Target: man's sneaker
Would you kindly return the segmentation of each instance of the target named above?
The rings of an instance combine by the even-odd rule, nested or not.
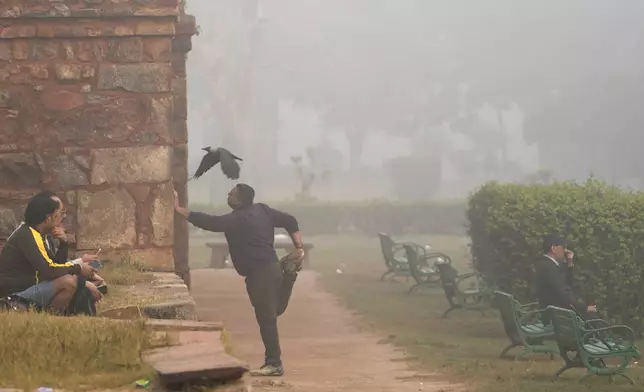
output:
[[[284,372],[283,366],[264,365],[259,369],[250,371],[251,376],[277,377],[282,376]]]

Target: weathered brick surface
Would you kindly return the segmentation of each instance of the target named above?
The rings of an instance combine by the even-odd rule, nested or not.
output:
[[[93,250],[101,246],[106,255],[137,261],[159,270],[179,272],[187,277],[188,267],[186,222],[175,222],[172,209],[173,187],[186,199],[187,155],[185,60],[195,28],[194,18],[182,14],[181,0],[5,0],[0,3],[0,246],[21,220],[26,201],[42,188],[55,190],[67,205],[69,230],[76,238],[76,251]]]

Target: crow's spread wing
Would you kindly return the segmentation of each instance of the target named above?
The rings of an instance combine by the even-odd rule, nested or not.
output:
[[[197,179],[209,170],[220,162],[220,156],[218,151],[209,152],[203,157],[197,170],[192,178]]]
[[[236,162],[235,157],[231,152],[223,148],[218,148],[217,153],[218,151],[221,163],[221,168],[223,173],[230,179],[235,180],[239,178],[240,172],[240,165]]]

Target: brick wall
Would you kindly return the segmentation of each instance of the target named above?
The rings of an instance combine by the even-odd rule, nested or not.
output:
[[[173,186],[186,200],[187,166],[187,148],[185,60],[195,28],[193,18],[183,13],[178,0],[8,0],[0,3],[0,238],[7,236],[21,219],[25,202],[43,187],[56,191],[66,204],[69,217],[69,228],[75,235],[77,252],[91,251],[101,247],[109,258],[120,260],[135,260],[159,270],[175,270],[181,274],[188,273],[187,247],[188,240],[184,222],[173,222]]]

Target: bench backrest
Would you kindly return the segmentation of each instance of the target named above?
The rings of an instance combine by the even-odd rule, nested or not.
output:
[[[410,272],[413,278],[418,282],[422,280],[425,275],[421,270],[421,266],[425,266],[427,265],[426,261],[421,259],[421,255],[424,255],[424,250],[416,245],[410,244],[403,244],[406,254]]]
[[[388,234],[384,233],[379,233],[378,235],[380,242],[381,250],[386,263],[389,264],[393,261],[394,257],[393,249],[396,244]]]
[[[547,307],[553,326],[556,340],[560,348],[569,350],[576,349],[578,342],[580,324],[580,320],[574,311],[567,309],[551,306]]]
[[[499,291],[494,291],[494,300],[499,310],[506,334],[513,336],[518,335],[519,321],[519,304],[511,294]]]

